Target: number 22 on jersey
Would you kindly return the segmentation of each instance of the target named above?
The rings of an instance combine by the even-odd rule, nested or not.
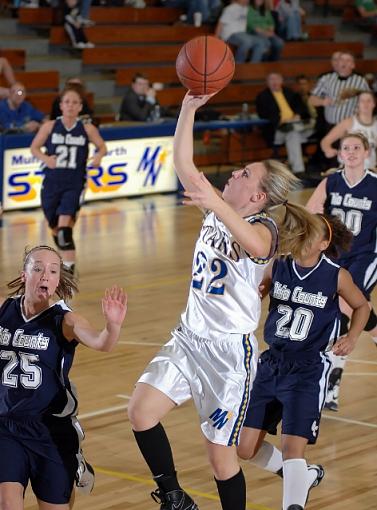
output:
[[[204,252],[200,251],[196,255],[193,274],[192,285],[194,289],[203,290],[208,294],[217,295],[223,295],[225,290],[225,285],[224,280],[228,272],[227,265],[223,260],[216,258],[209,260]]]

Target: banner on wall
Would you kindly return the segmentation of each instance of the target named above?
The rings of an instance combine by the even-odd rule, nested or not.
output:
[[[85,201],[100,200],[108,198],[122,197],[172,191],[177,190],[177,180],[173,167],[172,146],[174,137],[154,137],[154,138],[108,141],[106,142],[108,153],[103,159],[99,168],[90,167],[90,160],[87,172],[87,186],[85,196]],[[40,206],[40,192],[43,179],[43,173],[40,168],[40,162],[31,155],[30,149],[25,148],[5,149],[4,155],[3,192],[3,209],[7,210],[36,207]],[[90,146],[90,156],[94,154],[94,147]]]

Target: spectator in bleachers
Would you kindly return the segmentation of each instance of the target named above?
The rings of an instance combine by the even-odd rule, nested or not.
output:
[[[246,31],[247,25],[247,17],[249,0],[233,0],[233,2],[224,9],[221,15],[216,28],[215,34],[229,44],[236,48],[235,59],[238,64],[246,61],[257,62],[261,61],[263,56],[269,50],[269,45],[266,39],[251,34]]]
[[[376,102],[373,92],[369,91],[359,93],[356,111],[353,116],[345,119],[334,127],[321,142],[321,148],[328,159],[337,156],[338,150],[332,145],[348,133],[353,133],[357,132],[361,133],[368,139],[370,150],[370,155],[366,162],[367,168],[376,168],[377,130],[377,118],[374,113]]]
[[[70,39],[72,46],[77,49],[93,48],[94,44],[88,41],[83,26],[84,26],[80,15],[80,4],[78,0],[65,0],[64,11],[64,27]]]
[[[156,96],[156,90],[150,86],[150,82],[146,76],[140,73],[136,73],[132,80],[131,86],[127,87],[121,105],[119,115],[119,120],[140,121],[147,121],[154,120],[154,114],[158,105],[158,102]]]
[[[256,109],[259,117],[271,121],[262,130],[267,143],[271,146],[285,144],[287,152],[289,165],[294,173],[301,173],[305,171],[302,150],[302,143],[306,142],[313,132],[313,130],[306,122],[311,119],[309,113],[299,95],[290,88],[283,85],[283,77],[278,73],[270,73],[267,77],[267,87],[256,98]]]
[[[364,23],[368,25],[377,25],[377,5],[374,0],[356,0],[355,5],[359,13],[362,18]]]
[[[274,61],[279,60],[284,45],[284,41],[280,37],[275,34],[275,25],[271,11],[267,2],[269,0],[252,0],[248,10],[247,23],[247,31],[248,33],[256,36],[259,41],[264,41],[267,47],[267,60]]]
[[[312,91],[309,101],[311,105],[316,107],[323,106],[325,119],[327,126],[326,133],[335,125],[353,114],[356,106],[358,93],[364,90],[369,90],[369,87],[364,77],[354,72],[355,64],[353,55],[344,51],[340,56],[334,71],[321,76]]]
[[[92,1],[93,0],[83,0],[81,1],[80,10],[80,18],[82,25],[87,26],[91,26],[95,25],[95,21],[94,23],[89,17],[89,14]]]
[[[78,94],[82,97],[82,108],[79,116],[80,120],[88,120],[93,116],[93,111],[90,107],[86,98],[86,91],[85,86],[81,78],[77,77],[73,77],[66,80],[64,88],[68,87],[77,90]],[[52,104],[50,115],[50,119],[53,120],[62,115],[62,112],[60,106],[61,101],[61,97],[59,94],[54,100]]]
[[[278,25],[279,29],[277,34],[287,41],[296,41],[305,40],[308,38],[308,34],[302,31],[302,19],[305,15],[305,10],[300,5],[299,0],[278,0],[278,1],[274,8],[277,15]]]
[[[4,76],[5,79],[10,86],[14,84],[16,81],[14,74],[13,69],[8,60],[4,57],[0,57],[0,75]],[[10,93],[10,89],[5,87],[0,87],[0,98],[5,98],[9,97]]]
[[[0,101],[0,126],[5,130],[11,130],[28,132],[32,133],[37,131],[40,125],[45,118],[44,114],[32,106],[26,99],[26,89],[22,83],[16,82],[11,86],[9,98]]]
[[[306,75],[303,74],[296,76],[295,80],[297,93],[300,95],[301,99],[306,107],[310,117],[306,124],[315,130],[316,122],[317,122],[318,114],[317,109],[311,105],[309,101],[311,86],[309,79]]]
[[[194,13],[200,13],[200,23],[195,23],[198,25],[202,23],[208,24],[212,24],[216,23],[222,8],[222,0],[160,0],[163,6],[175,8],[180,8],[185,11],[184,20],[193,25],[195,21]]]

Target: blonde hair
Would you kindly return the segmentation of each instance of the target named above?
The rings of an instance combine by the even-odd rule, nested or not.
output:
[[[360,140],[365,150],[369,150],[370,146],[369,142],[367,138],[363,133],[359,132],[348,132],[348,133],[341,137],[339,141],[339,151],[340,149],[341,151],[344,140],[348,139],[349,138],[356,138]]]
[[[317,215],[313,215],[302,206],[294,203],[287,202],[285,205],[285,215],[279,223],[279,233],[278,254],[281,255],[291,254],[294,259],[300,258],[304,254],[311,248],[313,241],[323,236],[324,224],[323,220]]]
[[[297,258],[309,248],[314,239],[321,235],[323,231],[323,221],[310,213],[304,207],[287,201],[287,197],[290,192],[296,190],[300,187],[300,180],[291,172],[287,166],[280,162],[268,159],[262,162],[266,170],[266,174],[261,181],[261,186],[267,195],[267,202],[265,208],[274,218],[278,226],[279,231],[278,254],[291,254],[293,258]]]
[[[70,271],[66,268],[60,255],[57,250],[47,245],[39,245],[29,249],[26,247],[24,252],[23,261],[23,270],[24,272],[33,254],[38,251],[50,251],[58,256],[60,263],[60,276],[59,283],[55,292],[59,298],[66,300],[72,299],[73,295],[78,292],[78,289],[76,280]],[[9,294],[10,296],[15,295],[23,295],[25,292],[25,284],[21,276],[19,276],[6,284],[9,289],[14,289]]]

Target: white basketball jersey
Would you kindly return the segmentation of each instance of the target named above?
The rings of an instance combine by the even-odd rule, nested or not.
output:
[[[181,317],[182,324],[202,338],[217,339],[231,333],[253,333],[256,329],[260,318],[261,302],[258,289],[263,277],[264,270],[270,259],[251,257],[239,244],[234,238],[226,226],[217,218],[213,212],[209,212],[204,218],[199,237],[196,244],[192,270],[192,278],[186,310]],[[277,240],[277,229],[275,223],[264,213],[260,213],[244,219],[250,223],[263,222],[272,230],[275,245]],[[273,254],[277,249],[274,245]]]
[[[370,147],[370,155],[366,162],[366,168],[374,169],[376,166],[376,160],[377,138],[377,118],[374,118],[372,124],[368,125],[361,123],[355,115],[353,118],[353,122],[351,126],[350,132],[361,132],[368,140]]]

